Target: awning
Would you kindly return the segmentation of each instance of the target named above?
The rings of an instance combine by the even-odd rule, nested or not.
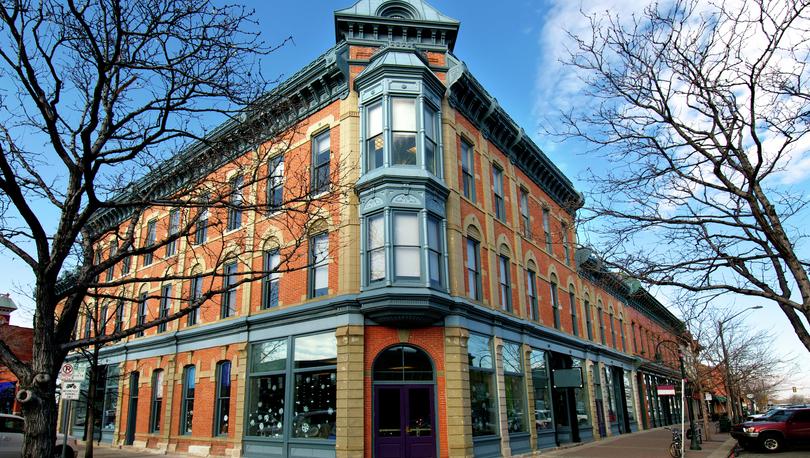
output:
[[[714,397],[718,402],[723,403],[727,402],[727,397],[718,395],[715,395]]]

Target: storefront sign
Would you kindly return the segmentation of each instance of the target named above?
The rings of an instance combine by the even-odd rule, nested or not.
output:
[[[569,369],[553,369],[553,388],[582,388],[582,373],[581,368],[577,367]]]
[[[673,385],[657,385],[657,391],[659,396],[673,396],[676,394],[675,391],[675,386]]]

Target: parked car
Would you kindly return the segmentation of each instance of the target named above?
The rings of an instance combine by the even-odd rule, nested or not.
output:
[[[0,414],[0,458],[18,458],[22,456],[22,452],[24,432],[24,419],[20,416],[5,414]],[[66,446],[65,456],[68,458],[75,458],[76,454],[76,439],[68,436],[68,443],[64,444],[63,435],[58,435],[55,447],[55,457],[58,458],[62,456],[62,448]]]
[[[733,426],[731,434],[743,448],[751,448],[755,446],[760,446],[768,452],[778,452],[790,443],[810,442],[810,408],[800,408],[798,409],[778,409],[757,421],[749,421]]]

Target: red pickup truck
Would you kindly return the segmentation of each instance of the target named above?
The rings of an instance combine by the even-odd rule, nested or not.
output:
[[[732,429],[731,434],[743,448],[749,448],[758,445],[769,452],[781,451],[787,443],[810,443],[810,408],[800,408],[796,409],[779,409],[772,411],[768,415],[755,420],[736,425]]]

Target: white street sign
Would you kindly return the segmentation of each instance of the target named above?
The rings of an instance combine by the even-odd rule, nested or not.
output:
[[[63,382],[81,382],[85,380],[87,369],[87,364],[78,362],[65,362],[60,369],[59,376],[58,378]]]
[[[707,401],[711,401],[713,398],[711,393],[705,393],[705,400]]]
[[[81,391],[81,386],[80,382],[63,382],[60,388],[62,400],[79,400]]]

